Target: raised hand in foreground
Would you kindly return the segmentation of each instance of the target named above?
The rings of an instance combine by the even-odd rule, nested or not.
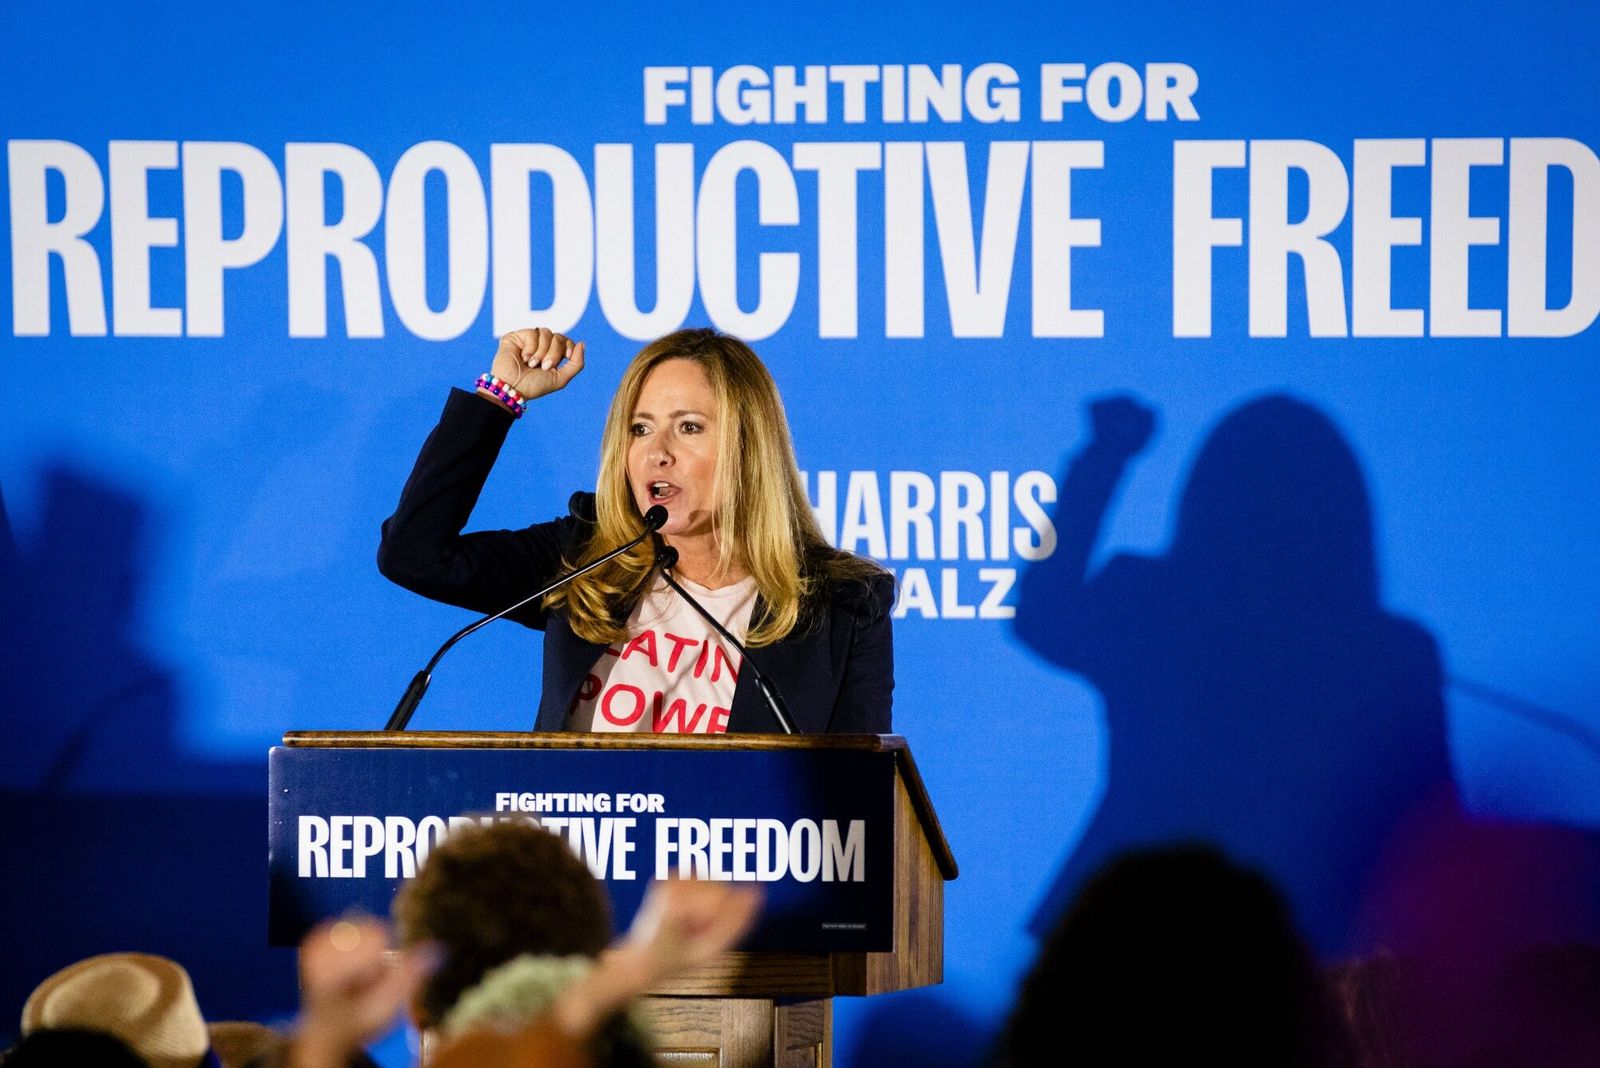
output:
[[[388,926],[373,918],[346,918],[320,924],[300,944],[302,1012],[288,1055],[294,1068],[344,1068],[350,1058],[392,1026],[426,976],[438,963],[438,953],[432,946],[421,946],[399,953],[390,952]]]

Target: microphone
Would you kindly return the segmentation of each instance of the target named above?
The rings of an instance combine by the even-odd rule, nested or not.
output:
[[[642,516],[645,530],[633,539],[584,566],[561,577],[539,590],[499,611],[483,617],[456,632],[439,648],[423,669],[416,674],[391,715],[384,729],[388,731],[404,731],[410,719],[430,684],[432,672],[446,652],[461,639],[484,626],[540,598],[573,580],[599,567],[636,546],[668,522],[668,512],[662,505],[654,505]]]
[[[663,543],[657,547],[656,564],[661,571],[663,580],[675,591],[728,642],[740,652],[744,664],[755,676],[759,689],[784,733],[792,735],[797,733],[792,717],[775,685],[751,659],[743,644],[735,637],[674,579],[670,572],[678,560],[677,550]]]

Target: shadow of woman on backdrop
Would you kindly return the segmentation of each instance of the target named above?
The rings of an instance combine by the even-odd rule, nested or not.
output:
[[[15,919],[0,938],[0,1006],[19,1007],[34,986],[61,966],[100,952],[139,950],[171,956],[191,971],[202,1009],[213,1018],[279,1015],[294,1005],[293,954],[266,952],[265,762],[205,760],[180,743],[182,691],[177,672],[147,648],[144,602],[149,583],[151,508],[132,492],[69,466],[55,465],[38,472],[42,493],[37,524],[14,533],[0,498],[0,837],[0,911]],[[0,1024],[0,1045],[10,1044],[18,1016]]]
[[[1305,932],[1321,952],[1332,955],[1362,949],[1355,929],[1363,887],[1393,829],[1425,798],[1447,792],[1454,807],[1438,651],[1421,626],[1383,610],[1380,600],[1370,501],[1359,462],[1329,418],[1288,395],[1268,395],[1242,405],[1214,427],[1188,474],[1169,550],[1159,557],[1120,553],[1090,574],[1088,567],[1104,518],[1131,461],[1155,433],[1155,412],[1124,396],[1091,403],[1091,438],[1066,467],[1057,510],[1058,549],[1024,574],[1015,626],[1018,636],[1045,659],[1086,679],[1103,697],[1109,740],[1105,793],[1084,834],[1045,894],[1029,928],[1044,935],[1087,875],[1123,849],[1184,838],[1210,841],[1283,887]]]

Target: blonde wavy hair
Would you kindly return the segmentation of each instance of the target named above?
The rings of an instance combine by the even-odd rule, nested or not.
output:
[[[876,563],[829,547],[816,522],[799,474],[785,413],[775,382],[761,360],[743,341],[706,328],[675,331],[645,346],[627,367],[611,404],[602,437],[595,530],[571,566],[582,566],[645,529],[629,483],[627,462],[633,416],[645,380],[659,364],[682,358],[698,364],[711,384],[717,403],[716,485],[713,524],[721,570],[742,568],[753,577],[765,609],[752,622],[745,644],[757,648],[780,640],[800,625],[826,582],[850,579],[865,582],[885,572]],[[587,641],[610,644],[627,638],[626,619],[654,568],[655,550],[649,539],[634,550],[549,595],[545,607],[562,609],[573,632]]]

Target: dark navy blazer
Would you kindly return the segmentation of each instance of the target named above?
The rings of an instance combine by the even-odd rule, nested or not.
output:
[[[550,582],[579,552],[594,528],[593,495],[574,494],[568,516],[522,529],[462,533],[514,418],[505,410],[466,391],[452,390],[439,422],[424,444],[394,514],[384,522],[378,556],[379,571],[401,586],[431,598],[488,615]],[[801,733],[890,733],[893,686],[892,578],[887,573],[869,582],[833,582],[826,596],[787,637],[747,654],[779,688]],[[562,731],[580,685],[606,648],[574,635],[563,615],[535,605],[507,617],[545,632],[542,694],[534,730]],[[728,722],[729,732],[775,732],[781,730],[760,694],[752,672],[740,672]],[[754,613],[764,610],[758,597]]]

